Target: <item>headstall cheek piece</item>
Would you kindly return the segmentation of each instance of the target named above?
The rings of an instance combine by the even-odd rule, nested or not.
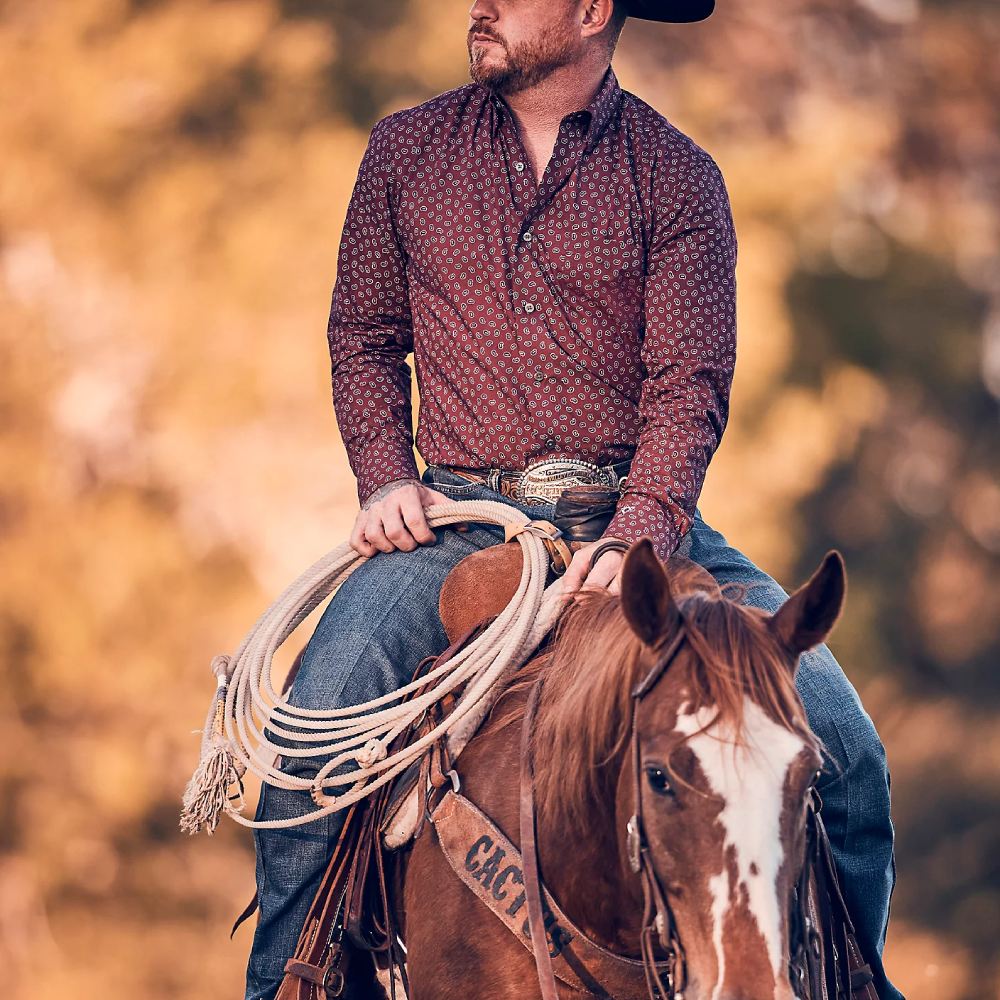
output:
[[[668,1000],[683,1000],[684,968],[683,954],[668,900],[654,869],[644,831],[642,801],[641,756],[638,726],[638,711],[641,701],[655,686],[678,652],[686,637],[682,619],[665,652],[632,692],[631,749],[634,787],[633,798],[635,811],[628,821],[626,829],[628,858],[631,869],[642,879],[644,903],[641,936],[641,951],[650,997]],[[669,958],[666,980],[661,976],[655,956],[654,934]]]

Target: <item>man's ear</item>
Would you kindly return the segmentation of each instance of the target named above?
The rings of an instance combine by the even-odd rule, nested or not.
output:
[[[786,649],[795,657],[822,642],[829,634],[841,613],[846,593],[846,568],[842,557],[837,550],[830,550],[807,583],[794,592],[768,622],[769,627]]]
[[[667,574],[648,537],[644,537],[630,547],[625,556],[621,571],[620,596],[624,616],[635,634],[648,646],[653,646],[660,642],[668,631],[672,632],[679,619],[679,613],[671,591]]]

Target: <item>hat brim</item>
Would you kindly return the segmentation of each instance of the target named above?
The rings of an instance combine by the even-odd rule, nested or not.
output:
[[[716,0],[615,0],[623,3],[629,17],[672,23],[688,23],[703,20],[713,12]]]

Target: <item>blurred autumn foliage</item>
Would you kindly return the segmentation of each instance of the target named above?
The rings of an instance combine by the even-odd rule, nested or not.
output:
[[[467,81],[467,4],[449,0],[0,0],[0,457],[0,732],[0,967],[9,1000],[126,995],[152,998],[241,996],[250,926],[229,941],[227,928],[254,888],[250,833],[227,820],[214,837],[183,838],[176,827],[180,793],[194,764],[214,653],[232,649],[263,607],[312,560],[346,538],[357,500],[330,406],[325,324],[343,216],[370,127],[378,117]],[[831,643],[877,722],[891,758],[900,875],[888,948],[888,970],[911,999],[997,997],[1000,918],[1000,453],[997,448],[1000,342],[1000,10],[995,0],[760,0],[724,3],[701,25],[627,24],[614,63],[620,80],[713,154],[727,178],[739,236],[739,357],[731,421],[701,499],[706,518],[790,588],[802,581],[830,545],[845,553],[850,575],[849,608]]]

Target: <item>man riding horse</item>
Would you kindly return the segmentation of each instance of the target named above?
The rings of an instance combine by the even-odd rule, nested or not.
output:
[[[632,543],[646,535],[663,561],[678,552],[704,568],[720,584],[743,584],[746,604],[773,613],[788,599],[785,590],[707,524],[696,507],[706,470],[726,425],[735,354],[735,236],[724,178],[712,157],[645,102],[621,88],[609,63],[626,16],[666,22],[700,21],[712,12],[713,0],[474,0],[468,34],[471,82],[380,120],[371,133],[345,222],[328,328],[335,410],[362,501],[350,545],[369,559],[346,580],[307,644],[289,696],[293,706],[327,710],[370,700],[404,685],[419,662],[448,646],[437,603],[446,575],[462,558],[505,540],[493,525],[430,529],[423,514],[429,505],[463,499],[508,503],[537,519],[552,519],[559,494],[570,485],[598,483],[617,491],[616,508],[602,536]],[[825,644],[801,655],[796,681],[812,728],[826,751],[819,786],[827,830],[862,951],[871,963],[881,1000],[900,997],[885,977],[881,957],[895,876],[888,776],[883,746],[855,691]],[[247,970],[246,1000],[274,997],[344,820],[342,811],[306,826],[254,829],[260,913]],[[622,552],[606,548],[592,566],[593,541],[576,549],[565,575],[567,593],[585,586],[619,592]],[[312,809],[309,794],[263,785],[256,820],[283,820]],[[413,351],[420,396],[416,446],[428,466],[421,477],[415,464],[408,355]],[[302,758],[290,758],[281,769],[305,775]]]

